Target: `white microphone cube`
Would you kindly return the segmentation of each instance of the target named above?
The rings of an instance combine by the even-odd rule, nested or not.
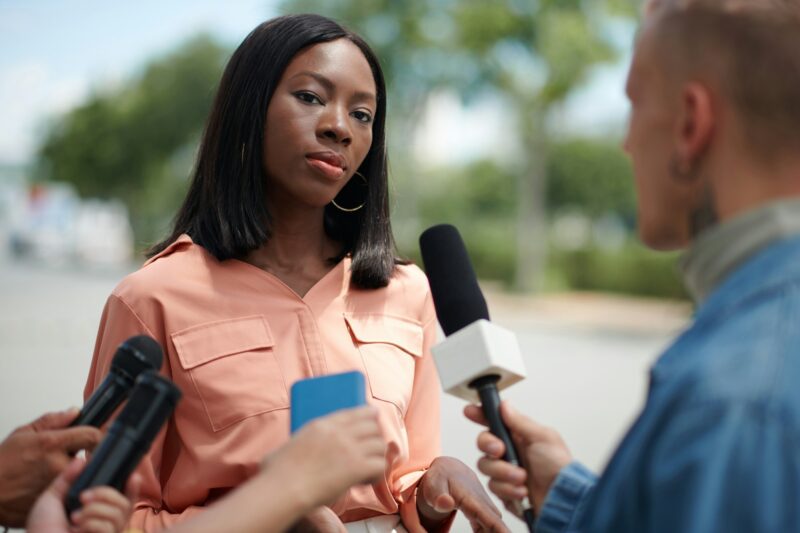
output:
[[[448,336],[444,341],[432,347],[432,351],[442,386],[446,392],[464,399],[472,403],[481,403],[477,392],[469,386],[475,379],[493,374],[500,376],[496,387],[501,390],[525,378],[526,373],[518,341],[513,333],[486,320],[481,319]]]

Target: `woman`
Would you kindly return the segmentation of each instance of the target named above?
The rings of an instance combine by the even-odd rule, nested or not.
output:
[[[457,504],[480,527],[499,527],[499,516],[472,472],[457,460],[437,457],[439,450],[438,379],[428,350],[436,338],[436,321],[426,280],[420,270],[397,260],[389,222],[385,136],[386,93],[380,65],[365,41],[330,20],[313,14],[277,18],[256,28],[234,53],[225,69],[201,144],[193,180],[170,237],[157,245],[145,267],[123,280],[106,303],[85,394],[89,396],[107,372],[114,349],[124,338],[144,332],[158,339],[165,351],[164,372],[183,390],[184,398],[140,470],[145,478],[131,523],[149,532],[192,515],[256,473],[261,457],[288,440],[289,386],[300,378],[357,369],[367,377],[371,403],[377,407],[387,444],[385,476],[373,485],[353,487],[342,499],[310,515],[309,522],[335,525],[366,520],[412,531],[445,529]]]

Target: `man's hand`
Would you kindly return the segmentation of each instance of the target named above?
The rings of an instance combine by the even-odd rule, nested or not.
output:
[[[488,496],[474,472],[460,461],[449,457],[437,457],[422,478],[417,490],[417,507],[422,524],[427,531],[435,530],[457,510],[461,510],[470,523],[473,531],[488,532],[504,532],[508,531],[502,520],[501,514]]]
[[[127,484],[127,498],[111,487],[94,487],[81,493],[82,508],[74,512],[71,517],[72,525],[65,513],[64,500],[70,487],[85,466],[85,460],[76,457],[59,475],[37,501],[33,507],[28,518],[27,529],[28,533],[117,533],[123,530],[130,516],[132,509],[130,501],[135,499],[141,479],[138,473],[133,474]]]
[[[101,439],[102,435],[98,429],[86,426],[67,428],[68,424],[78,415],[78,409],[71,409],[66,411],[46,414],[31,423],[16,429],[0,445],[0,524],[10,527],[23,527],[29,511],[36,499],[59,473],[67,466],[78,451],[85,449],[93,449]]]
[[[520,468],[502,460],[506,448],[501,440],[488,431],[483,432],[479,435],[477,443],[480,450],[487,455],[478,461],[478,469],[490,478],[488,488],[503,501],[507,509],[518,516],[519,508],[516,502],[528,495],[536,509],[540,509],[550,488],[561,469],[572,461],[571,455],[562,438],[555,430],[541,425],[519,413],[504,401],[501,405],[501,415],[512,437],[524,468]],[[484,426],[488,426],[480,407],[470,404],[464,411],[467,418]]]

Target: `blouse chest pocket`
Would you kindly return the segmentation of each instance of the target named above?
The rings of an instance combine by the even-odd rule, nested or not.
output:
[[[423,328],[419,323],[408,319],[386,315],[347,313],[344,317],[354,342],[359,350],[367,372],[370,390],[374,398],[392,403],[405,415],[412,393],[417,360],[423,355]]]
[[[191,379],[204,406],[214,431],[219,431],[248,417],[275,410],[288,408],[289,404],[287,391],[283,376],[273,350],[275,344],[268,324],[263,316],[258,315],[205,323],[176,332],[171,335],[181,367],[191,375]]]

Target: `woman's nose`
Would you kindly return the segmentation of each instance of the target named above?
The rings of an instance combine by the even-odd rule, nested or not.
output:
[[[348,147],[352,140],[352,133],[349,127],[347,111],[339,108],[333,105],[329,105],[319,124],[318,135]]]

